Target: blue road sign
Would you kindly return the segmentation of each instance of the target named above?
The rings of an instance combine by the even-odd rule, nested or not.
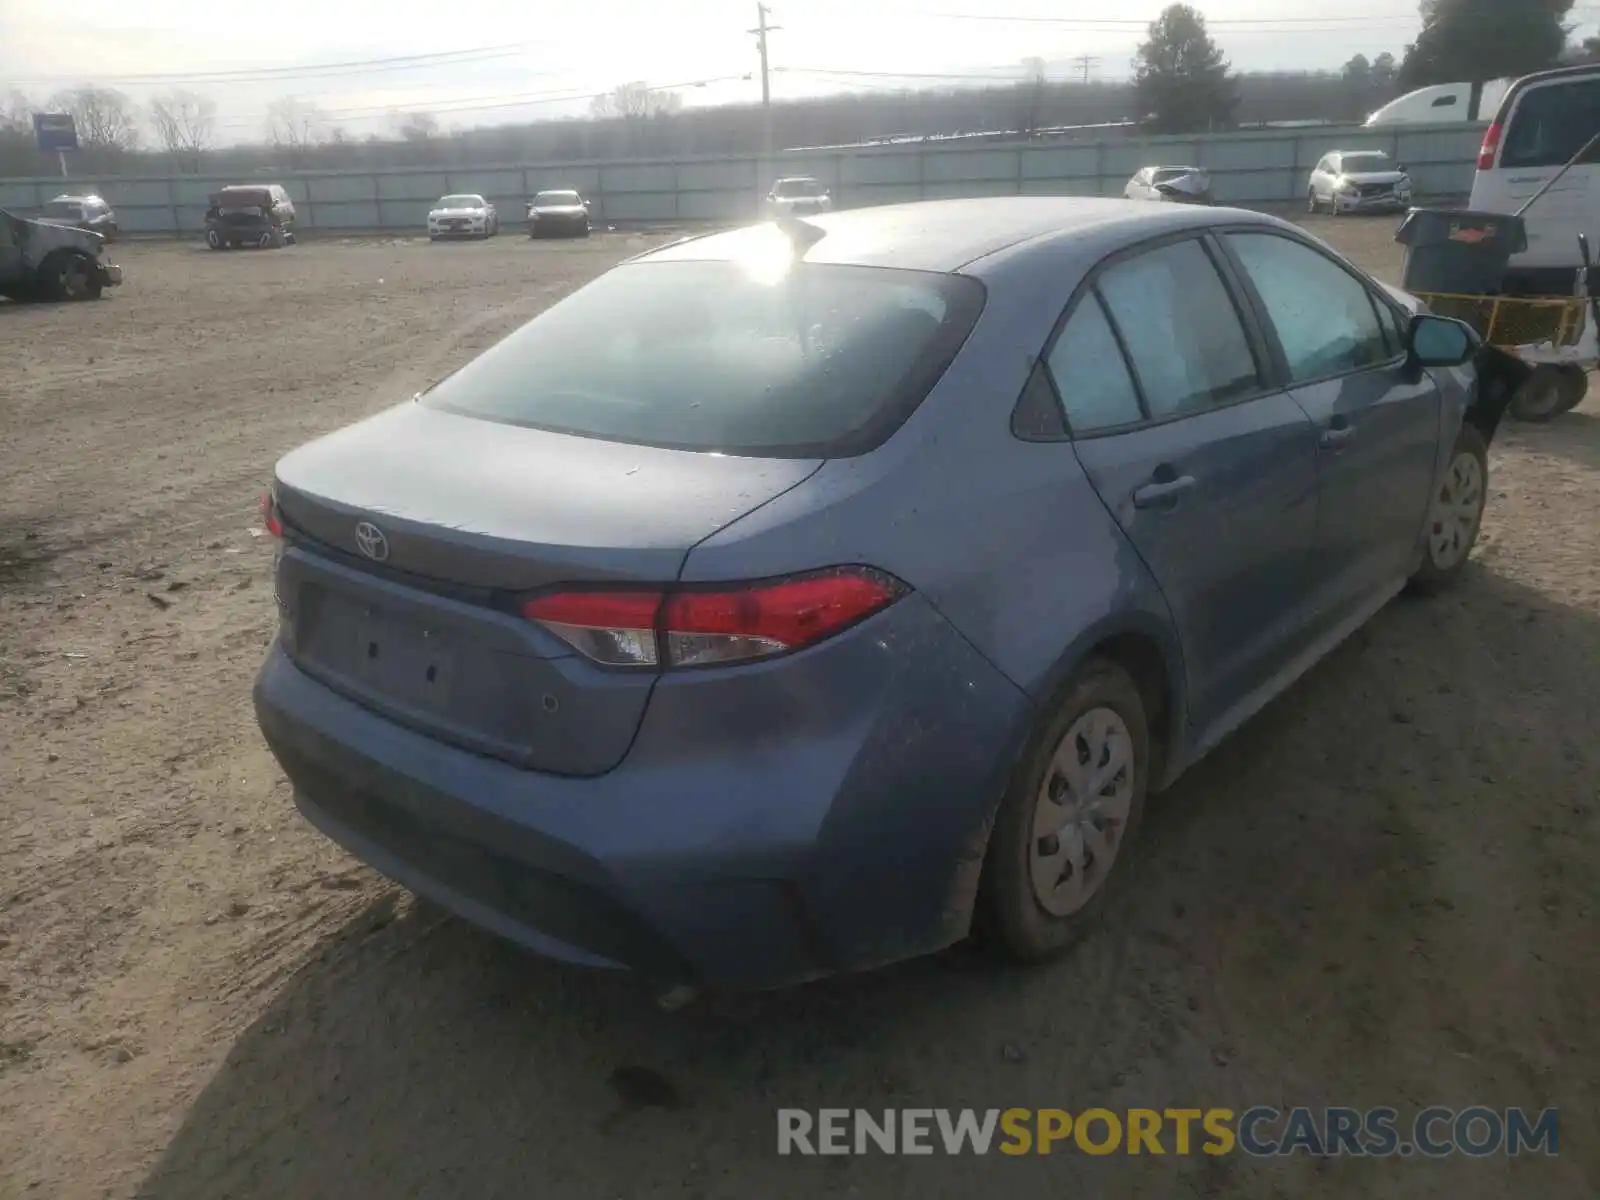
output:
[[[43,152],[55,152],[79,149],[74,117],[69,113],[37,113],[32,116],[39,149]]]

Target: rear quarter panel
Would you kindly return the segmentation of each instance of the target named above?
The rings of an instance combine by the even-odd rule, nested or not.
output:
[[[955,362],[901,431],[867,456],[830,461],[808,482],[719,532],[690,551],[682,577],[695,581],[776,575],[816,566],[863,562],[891,572],[920,592],[984,656],[1037,703],[1048,701],[1077,662],[1099,641],[1119,633],[1142,632],[1157,642],[1168,664],[1175,705],[1181,702],[1181,655],[1171,632],[1171,616],[1153,580],[1084,476],[1070,442],[1023,442],[1011,434],[1010,415],[1059,314],[1088,267],[1118,245],[1087,237],[1001,257],[984,272],[990,295],[982,318]]]

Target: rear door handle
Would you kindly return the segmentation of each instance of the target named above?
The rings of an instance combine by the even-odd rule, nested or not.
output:
[[[1341,427],[1328,429],[1323,432],[1320,438],[1320,447],[1327,449],[1341,449],[1356,437],[1356,431],[1354,427],[1346,425]]]
[[[1169,481],[1155,482],[1143,486],[1135,490],[1132,495],[1133,504],[1136,508],[1143,509],[1163,506],[1175,502],[1179,496],[1195,487],[1197,482],[1193,476],[1183,476]]]

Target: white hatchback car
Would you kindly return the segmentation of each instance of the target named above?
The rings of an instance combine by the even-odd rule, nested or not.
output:
[[[1382,151],[1338,151],[1326,155],[1312,171],[1308,186],[1308,210],[1313,213],[1326,209],[1335,216],[1362,212],[1403,211],[1411,207],[1413,190],[1411,178],[1403,167]]]
[[[479,194],[453,194],[442,197],[428,215],[428,236],[433,242],[446,237],[493,237],[499,230],[498,219],[495,207]]]

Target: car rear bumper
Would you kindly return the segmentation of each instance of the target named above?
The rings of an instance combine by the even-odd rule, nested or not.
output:
[[[590,227],[588,218],[542,218],[528,222],[529,233],[531,237],[572,235],[582,233]]]
[[[1027,699],[922,600],[914,595],[823,647],[771,664],[662,678],[624,763],[603,777],[573,778],[535,773],[450,747],[388,721],[311,679],[275,645],[258,677],[254,695],[259,724],[310,823],[382,873],[484,928],[550,957],[587,965],[630,968],[664,981],[744,988],[777,986],[928,953],[966,935],[990,818],[1031,715]]]

